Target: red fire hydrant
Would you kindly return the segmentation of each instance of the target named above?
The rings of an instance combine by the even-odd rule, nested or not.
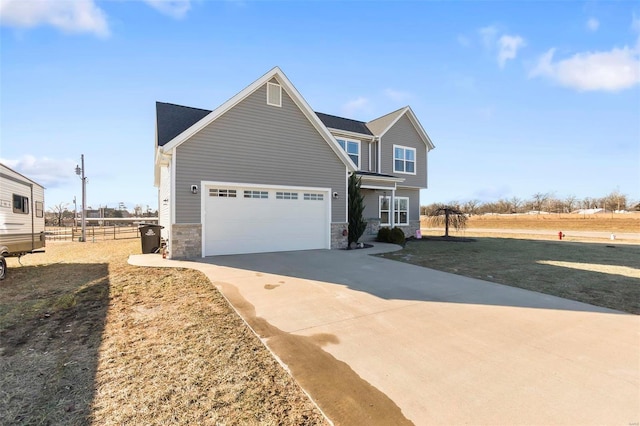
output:
[[[562,240],[565,235],[564,235],[562,231],[560,231],[559,230],[558,235],[559,240]]]

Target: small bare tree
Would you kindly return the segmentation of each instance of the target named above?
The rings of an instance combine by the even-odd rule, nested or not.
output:
[[[535,211],[539,212],[543,210],[543,207],[550,197],[550,193],[542,193],[538,192],[538,193],[533,194],[532,199],[533,206]]]
[[[67,207],[68,203],[60,203],[51,207],[50,208],[54,218],[53,222],[53,224],[58,226],[62,226],[63,222],[63,218],[67,209]]]
[[[429,222],[432,226],[445,226],[445,237],[449,237],[449,227],[452,226],[457,230],[464,229],[466,226],[467,216],[462,211],[455,207],[441,204],[434,207],[428,212]]]

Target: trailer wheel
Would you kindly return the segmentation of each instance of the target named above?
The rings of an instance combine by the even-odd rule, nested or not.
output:
[[[2,256],[0,256],[0,280],[4,280],[6,275],[6,261],[4,257]]]

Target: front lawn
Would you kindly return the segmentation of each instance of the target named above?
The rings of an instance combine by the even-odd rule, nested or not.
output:
[[[640,246],[582,243],[559,241],[541,241],[498,238],[476,238],[474,242],[435,241],[430,239],[408,241],[405,248],[398,252],[382,254],[381,257],[400,261],[465,276],[476,278],[562,297],[604,307],[640,314]]]

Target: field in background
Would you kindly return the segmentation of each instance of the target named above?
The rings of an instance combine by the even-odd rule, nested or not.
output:
[[[615,214],[607,213],[603,214],[582,215],[578,214],[535,214],[529,215],[525,214],[511,215],[480,215],[468,217],[467,228],[506,229],[529,229],[563,231],[569,230],[582,231],[623,232],[640,233],[640,213]],[[429,228],[428,220],[424,216],[420,219],[422,227]]]

